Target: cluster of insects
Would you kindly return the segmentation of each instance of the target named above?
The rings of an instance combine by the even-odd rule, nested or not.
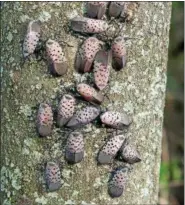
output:
[[[75,107],[77,102],[74,96],[68,93],[63,95],[58,105],[56,121],[59,128],[66,128],[70,130],[67,140],[65,155],[65,159],[70,163],[78,163],[82,161],[84,157],[84,137],[80,130],[84,126],[98,119],[100,120],[101,124],[114,130],[112,135],[102,147],[99,152],[97,158],[98,164],[112,164],[116,157],[129,164],[133,164],[142,160],[135,146],[131,144],[124,134],[124,130],[129,127],[132,121],[128,114],[112,111],[102,111],[100,106],[104,100],[103,90],[107,87],[109,79],[110,71],[112,67],[117,71],[123,69],[126,63],[126,50],[124,37],[120,36],[119,31],[112,39],[105,35],[110,26],[106,20],[102,20],[107,13],[110,18],[119,20],[130,21],[138,4],[131,2],[86,2],[86,17],[76,17],[70,20],[70,26],[73,31],[89,35],[96,34],[96,36],[88,36],[82,44],[76,55],[75,64],[75,70],[80,73],[93,72],[94,80],[94,87],[86,83],[79,83],[76,87],[76,92],[89,104],[81,110],[75,111]],[[67,61],[61,46],[54,40],[50,39],[45,42],[44,46],[49,60],[50,69],[52,73],[60,76],[65,74],[68,68]],[[28,26],[26,37],[23,44],[23,55],[26,58],[41,51],[40,45],[40,26],[38,21],[31,21]],[[53,127],[54,118],[52,108],[48,103],[41,103],[38,110],[36,126],[40,136],[45,137],[51,135]],[[131,168],[127,164],[114,170],[108,185],[108,191],[111,197],[117,197],[121,196],[125,188],[128,178],[128,174]],[[61,186],[61,176],[60,169],[57,163],[50,161],[46,163],[45,172],[46,183],[49,191],[57,191]]]

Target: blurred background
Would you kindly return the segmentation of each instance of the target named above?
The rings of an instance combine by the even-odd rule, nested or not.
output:
[[[160,174],[160,182],[159,205],[169,204],[172,205],[184,205],[184,2],[172,2],[172,16],[171,20],[170,41],[169,49],[168,70],[168,76],[166,96],[166,104],[164,114],[163,141],[162,146],[162,158]]]

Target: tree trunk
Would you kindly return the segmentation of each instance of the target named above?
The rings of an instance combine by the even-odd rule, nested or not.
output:
[[[156,204],[158,200],[158,190],[163,116],[166,82],[166,69],[168,54],[169,33],[171,6],[171,2],[141,2],[132,24],[125,24],[123,29],[124,35],[135,38],[127,41],[127,48],[128,58],[126,68],[118,72],[112,71],[110,82],[109,98],[115,102],[111,104],[107,99],[104,106],[116,111],[125,111],[132,116],[133,122],[127,134],[126,134],[137,147],[142,157],[142,162],[135,165],[133,170],[130,174],[130,179],[124,193],[120,198],[112,199],[107,192],[107,184],[110,174],[110,166],[98,166],[95,158],[99,149],[103,145],[107,130],[90,125],[86,128],[90,133],[85,134],[85,157],[83,162],[72,166],[65,162],[63,151],[65,146],[66,134],[55,128],[51,137],[47,138],[39,138],[35,130],[35,118],[38,104],[44,101],[50,102],[55,108],[62,93],[61,87],[72,84],[81,77],[74,70],[74,61],[79,39],[64,31],[70,18],[83,13],[83,3],[39,2],[4,2],[1,12],[1,55],[2,93],[1,146],[2,150],[1,161],[1,174],[2,204],[25,204],[21,197],[26,197],[34,204],[56,205],[61,204],[95,204],[99,205],[126,204]],[[41,19],[44,39],[50,38],[55,39],[55,33],[64,41],[69,43],[75,47],[64,46],[66,55],[69,61],[69,70],[66,76],[56,78],[47,73],[47,65],[42,61],[38,62],[34,60],[28,61],[21,67],[22,54],[20,41],[23,40],[28,22],[34,19]],[[45,191],[42,166],[46,161],[51,159],[60,161],[62,165],[63,186],[59,191],[51,193]]]

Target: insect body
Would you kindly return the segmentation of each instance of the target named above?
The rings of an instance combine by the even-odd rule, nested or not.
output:
[[[24,40],[23,45],[23,54],[24,58],[26,58],[33,54],[34,54],[34,53],[39,42],[40,34],[41,30],[40,32],[40,22],[38,21],[32,21],[28,24],[27,33]]]
[[[100,33],[105,32],[108,27],[108,23],[107,25],[106,21],[101,20],[97,19],[93,19],[84,17],[76,17],[72,19],[71,20],[71,28],[75,31],[85,33],[92,33],[90,34],[96,33]]]
[[[51,106],[45,103],[41,103],[39,107],[39,108],[37,116],[37,129],[39,134],[43,137],[50,135],[52,131],[53,119],[53,114]]]
[[[125,41],[123,37],[118,37],[116,38],[115,38],[113,42],[111,47],[113,58],[113,68],[116,70],[120,70],[125,67],[126,61],[126,54]]]
[[[46,183],[49,191],[54,191],[58,190],[61,186],[61,178],[60,174],[61,175],[59,167],[56,163],[52,162],[47,162],[46,168],[45,171]]]
[[[58,42],[57,42],[53,40],[49,39],[46,43],[46,49],[48,56],[49,57],[51,62],[50,65],[51,71],[53,74],[60,75],[64,75],[67,71],[68,66],[67,63],[66,57],[65,57],[62,49]]]
[[[67,144],[66,149],[65,156],[68,161],[72,163],[77,163],[81,161],[82,161],[82,160],[84,156],[84,146],[83,135],[81,133],[77,132],[72,132],[69,136],[67,140]]]
[[[139,4],[135,2],[111,2],[110,6],[109,7],[109,11],[108,11],[110,16],[117,18],[121,18],[119,19],[124,20],[128,22],[128,21],[132,21],[135,13],[138,8],[138,6]]]
[[[95,82],[96,86],[100,89],[98,90],[103,90],[107,85],[109,78],[110,71],[112,64],[112,52],[110,51],[107,52],[102,50],[100,51],[98,51],[95,57],[94,64],[94,70],[93,68]]]
[[[58,126],[61,127],[67,123],[73,115],[74,113],[75,105],[75,101],[74,97],[71,97],[73,96],[66,94],[68,95],[64,95],[61,100],[59,104],[58,110],[57,121]]]
[[[78,72],[82,73],[86,72],[90,72],[91,70],[93,61],[96,54],[101,48],[101,45],[103,45],[103,42],[94,37],[89,37],[89,38],[85,40],[82,46],[77,53],[76,58],[75,67]]]
[[[124,12],[125,2],[111,2],[109,8],[109,10],[108,11],[110,16],[115,17],[119,17],[124,15]]]
[[[112,111],[108,111],[104,113],[100,116],[100,118],[102,122],[103,123],[113,128],[122,130],[123,129],[131,123],[131,119],[126,115],[127,114],[123,112],[121,113]]]
[[[99,153],[98,156],[98,162],[101,164],[108,164],[112,163],[112,162],[115,157],[117,153],[121,147],[125,139],[125,136],[123,135],[117,135],[112,137],[111,137],[108,141],[103,147]]]
[[[128,166],[127,168],[126,166],[122,168],[122,167],[116,169],[112,174],[112,176],[109,182],[108,188],[108,192],[111,197],[120,197],[122,195],[125,188],[127,184],[129,176],[128,175],[130,170]]]
[[[104,97],[101,93],[96,91],[94,88],[89,86],[89,85],[82,83],[77,85],[77,90],[80,94],[80,95],[84,97],[84,99],[94,104],[101,104],[104,98]]]
[[[86,7],[87,11],[87,15],[91,18],[95,18],[100,19],[105,15],[106,9],[108,2],[88,2]]]
[[[121,156],[125,161],[131,164],[138,162],[142,161],[141,160],[141,158],[135,146],[130,144],[127,139],[126,141],[125,139],[125,141],[122,146],[120,150]]]
[[[95,119],[97,118],[97,117],[100,113],[100,109],[97,108],[92,106],[88,106],[84,108],[76,113],[70,120],[67,124],[66,126],[72,128],[78,128],[89,123]]]

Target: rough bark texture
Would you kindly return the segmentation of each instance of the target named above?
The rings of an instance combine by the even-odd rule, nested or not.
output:
[[[73,84],[80,76],[74,72],[74,61],[79,39],[65,32],[64,27],[70,18],[83,13],[83,3],[37,2],[4,2],[1,14],[1,24],[2,40],[1,45],[2,105],[2,130],[1,187],[3,191],[3,198],[4,204],[16,204],[21,196],[27,197],[35,204],[57,205],[62,204],[96,204],[100,205],[119,204],[156,204],[158,199],[158,186],[160,162],[163,114],[166,80],[166,67],[168,52],[169,31],[171,10],[171,2],[141,2],[133,24],[126,24],[123,29],[126,36],[138,38],[127,42],[128,60],[126,68],[119,72],[112,71],[110,83],[109,98],[115,101],[112,105],[108,100],[104,104],[111,109],[119,111],[124,110],[133,117],[133,122],[127,135],[137,146],[142,158],[142,162],[135,165],[133,170],[130,174],[130,180],[123,196],[117,199],[111,199],[107,193],[107,184],[110,168],[109,166],[97,166],[95,158],[99,148],[103,145],[106,134],[105,129],[98,129],[92,125],[85,128],[91,132],[86,134],[85,143],[85,158],[82,163],[72,166],[66,164],[63,153],[66,137],[65,132],[60,132],[55,128],[51,137],[47,139],[38,138],[35,128],[35,116],[37,111],[34,107],[44,101],[49,101],[55,108],[62,93],[62,86]],[[55,38],[55,33],[63,40],[68,42],[75,47],[65,47],[65,52],[70,64],[68,73],[63,77],[55,78],[48,74],[46,64],[42,62],[28,61],[21,68],[20,63],[22,56],[20,40],[24,39],[25,29],[29,20],[40,18],[42,22],[43,38]],[[42,171],[42,166],[44,162],[51,159],[58,159],[62,164],[63,186],[58,192],[47,193],[45,189]],[[61,79],[64,84],[60,83]]]

